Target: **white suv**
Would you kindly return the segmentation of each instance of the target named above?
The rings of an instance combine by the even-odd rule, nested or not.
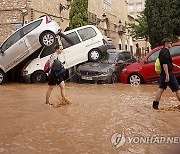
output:
[[[5,77],[5,73],[6,73],[17,65],[42,46],[53,46],[56,40],[56,34],[60,33],[60,29],[59,25],[48,16],[43,16],[38,19],[24,26],[17,30],[12,34],[1,44],[0,49],[0,84],[4,81]]]
[[[100,60],[103,54],[106,53],[107,49],[107,45],[103,42],[105,42],[103,36],[99,30],[98,29],[98,28],[92,25],[89,25],[81,27],[68,31],[64,32],[64,35],[68,37],[72,41],[74,45],[72,45],[64,39],[61,40],[64,48],[63,52],[66,63],[67,68],[69,68],[78,64],[89,60],[90,61],[96,61]]]
[[[86,26],[81,27],[62,33],[64,34],[60,33],[58,34],[61,35],[61,40],[59,37],[59,44],[62,44],[63,48],[63,51],[59,58],[60,59],[65,62],[65,68],[69,68],[86,61],[98,61],[107,50],[107,46],[102,42],[105,42],[102,35],[98,29],[95,26],[89,25]],[[33,82],[38,83],[45,82],[48,74],[46,74],[43,70],[45,64],[54,50],[49,48],[45,48],[42,52],[40,48],[39,52],[39,56],[30,62],[26,64],[22,71],[22,75],[25,81],[28,82]]]

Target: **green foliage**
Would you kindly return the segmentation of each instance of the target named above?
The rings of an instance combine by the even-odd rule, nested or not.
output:
[[[173,40],[177,38],[175,34],[174,36],[173,29],[172,23],[173,24],[171,17],[172,13],[171,15],[172,10],[171,10],[169,0],[146,0],[145,10],[145,14],[147,18],[148,30],[149,36],[149,40],[151,44],[152,48],[161,45],[161,41],[162,39],[167,37]]]
[[[173,30],[173,34],[176,36],[180,36],[180,0],[171,0],[170,2],[171,14],[172,26]]]
[[[136,39],[141,38],[145,38],[143,39],[148,40],[149,33],[148,32],[147,18],[146,17],[143,12],[142,14],[141,12],[140,16],[139,14],[137,19],[134,19],[136,20],[132,23],[128,24],[128,28],[132,29],[131,30],[130,35],[134,38]]]
[[[70,20],[70,24],[69,25],[70,29],[72,29],[83,26],[88,24],[88,0],[73,0],[72,4],[71,5],[71,9],[69,15]]]

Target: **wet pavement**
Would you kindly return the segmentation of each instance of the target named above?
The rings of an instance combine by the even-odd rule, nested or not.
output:
[[[146,143],[142,143],[138,142],[138,137],[146,137],[144,136],[155,137],[159,136],[168,137],[180,137],[180,110],[176,107],[179,103],[174,94],[168,89],[163,95],[160,105],[160,110],[156,111],[151,108],[151,104],[158,86],[159,85],[146,85],[134,86],[122,84],[104,85],[66,83],[66,94],[71,104],[69,105],[56,108],[44,105],[45,99],[45,94],[47,87],[46,83],[40,85],[34,84],[7,83],[0,86],[0,102],[1,106],[0,119],[0,153],[5,153],[26,154],[30,153],[34,154],[38,153],[47,154],[45,153],[55,154],[57,153],[68,154],[129,154],[133,153],[140,154],[173,154],[180,146],[180,142],[166,143],[164,142],[160,143],[156,142]],[[136,137],[133,143],[128,143],[128,141],[123,145],[118,147],[119,141],[115,133],[124,133],[126,137]],[[58,103],[59,91],[59,87],[56,87],[52,93],[51,102],[56,105]],[[175,153],[179,154],[180,150]],[[112,138],[113,135],[116,139]]]

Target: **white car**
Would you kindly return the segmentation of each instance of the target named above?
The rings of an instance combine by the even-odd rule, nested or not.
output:
[[[42,46],[52,46],[55,44],[56,40],[56,34],[60,33],[60,29],[59,25],[48,16],[43,16],[38,19],[34,21],[33,21],[17,30],[12,34],[1,44],[0,49],[0,85],[5,79],[5,73],[6,73],[24,60]]]
[[[64,33],[60,35],[62,36],[60,41],[59,39],[59,43],[63,45],[63,51],[60,58],[63,61],[65,61],[65,68],[70,68],[76,65],[89,60],[90,61],[96,61],[100,60],[104,53],[106,53],[107,49],[107,45],[104,44],[103,36],[101,33],[95,26],[91,25],[87,25],[87,26],[80,27],[69,31],[64,32]],[[38,57],[33,60],[24,67],[22,71],[22,75],[25,80],[25,81],[38,83],[45,82],[48,74],[46,74],[43,70],[44,66],[50,55],[55,51],[52,49],[46,49],[40,53]],[[45,55],[47,56],[43,56],[43,54]],[[46,54],[43,53],[45,52]]]
[[[22,70],[22,76],[24,81],[28,83],[42,83],[46,81],[47,79],[47,75],[49,74],[47,74],[43,71],[44,67],[45,64],[50,57],[50,53],[51,55],[54,51],[53,47],[48,47],[44,48],[42,47],[36,51],[38,54],[37,58],[34,59],[29,61],[29,62],[25,64],[24,68]],[[59,57],[60,60],[63,61],[64,61],[64,58],[62,54]]]
[[[92,25],[89,25],[81,27],[68,31],[64,32],[64,33],[67,37],[71,39],[74,44],[75,45],[72,45],[64,39],[62,39],[63,48],[64,48],[63,52],[66,62],[67,67],[69,68],[78,64],[89,60],[90,61],[96,61],[100,60],[104,53],[106,53],[107,49],[107,45],[105,43],[103,36],[97,27],[96,27]]]

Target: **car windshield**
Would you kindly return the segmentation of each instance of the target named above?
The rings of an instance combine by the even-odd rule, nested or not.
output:
[[[105,55],[102,60],[99,61],[102,63],[115,63],[119,60],[123,60],[123,58],[121,59],[118,58],[123,57],[122,54],[113,53],[109,53]]]

